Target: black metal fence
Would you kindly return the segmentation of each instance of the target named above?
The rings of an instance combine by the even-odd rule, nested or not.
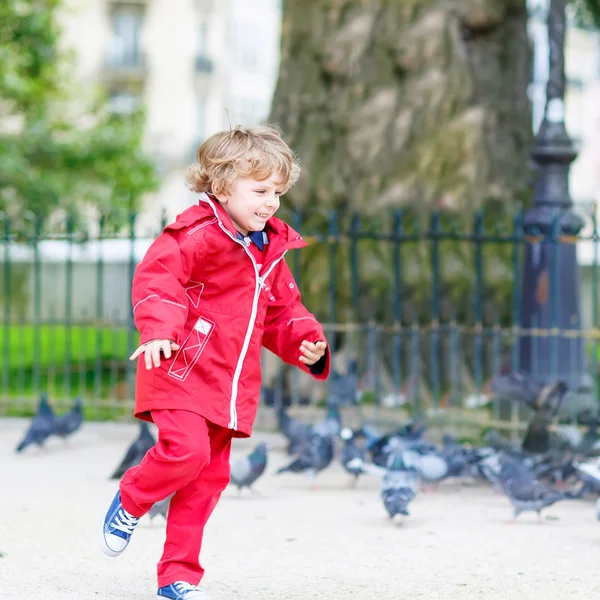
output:
[[[436,414],[443,410],[463,411],[489,405],[489,379],[502,371],[518,371],[521,366],[520,347],[523,336],[531,337],[535,364],[535,344],[546,344],[549,338],[584,344],[588,373],[597,387],[600,333],[598,285],[599,237],[595,206],[587,210],[587,226],[577,239],[565,238],[554,231],[546,236],[524,235],[521,213],[510,217],[480,213],[464,218],[436,212],[427,215],[399,210],[374,217],[341,212],[291,212],[281,215],[307,239],[310,247],[287,256],[307,306],[324,322],[335,353],[336,373],[327,386],[312,384],[299,374],[282,369],[280,363],[266,361],[265,384],[268,391],[296,402],[318,402],[336,387],[356,380],[361,403],[378,407],[404,407],[409,413]],[[117,418],[131,414],[135,366],[126,359],[138,344],[130,306],[130,284],[136,266],[163,224],[147,234],[136,227],[136,215],[129,216],[122,227],[108,226],[108,219],[78,227],[71,218],[49,224],[36,221],[14,223],[4,216],[1,242],[2,320],[1,333],[0,414],[22,414],[29,410],[42,389],[57,402],[69,404],[73,396],[82,395],[91,418]],[[527,243],[559,245],[577,243],[581,275],[582,326],[571,329],[522,327],[520,318],[523,251]],[[555,313],[560,313],[560,283],[551,265],[546,293]],[[499,417],[500,408],[491,403],[491,417]]]

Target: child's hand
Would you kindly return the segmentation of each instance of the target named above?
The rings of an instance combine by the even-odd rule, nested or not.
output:
[[[299,357],[299,361],[309,366],[314,364],[324,356],[327,346],[326,342],[320,341],[316,343],[311,343],[305,340],[301,343],[300,349],[302,356]]]
[[[138,347],[138,349],[134,352],[130,358],[130,360],[134,360],[143,353],[147,370],[152,369],[152,366],[156,367],[160,367],[160,353],[163,352],[165,359],[169,359],[171,356],[171,351],[179,350],[180,346],[171,340],[153,340]]]

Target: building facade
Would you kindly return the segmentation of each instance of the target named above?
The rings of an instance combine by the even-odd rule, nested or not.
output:
[[[185,188],[184,169],[193,161],[198,144],[212,133],[239,124],[251,125],[268,118],[278,68],[281,13],[281,0],[91,0],[69,0],[61,16],[65,47],[74,50],[77,60],[77,80],[89,86],[101,85],[107,90],[112,111],[126,113],[141,105],[146,109],[145,147],[157,162],[162,185],[157,193],[148,195],[140,215],[140,229],[155,229],[164,208],[170,219],[192,203],[194,196]]]

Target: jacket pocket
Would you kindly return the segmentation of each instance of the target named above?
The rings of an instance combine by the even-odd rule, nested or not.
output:
[[[215,323],[207,318],[200,316],[196,322],[190,333],[175,356],[170,366],[168,373],[172,377],[181,381],[185,380],[203,352],[215,328]]]

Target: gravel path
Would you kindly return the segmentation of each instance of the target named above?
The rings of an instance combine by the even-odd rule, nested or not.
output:
[[[268,471],[256,486],[261,495],[246,494],[241,498],[228,487],[207,528],[202,560],[207,572],[204,583],[216,600],[294,600],[319,599],[392,600],[416,599],[555,600],[600,598],[600,524],[595,519],[592,501],[567,501],[548,510],[544,524],[537,524],[535,514],[522,515],[516,525],[505,524],[511,513],[507,500],[483,486],[462,487],[448,482],[435,492],[418,496],[411,506],[411,516],[399,527],[388,522],[379,497],[377,479],[362,478],[357,489],[349,489],[347,476],[336,463],[318,477],[319,489],[311,491],[305,477],[272,474],[287,459],[277,448],[282,445],[279,436],[256,434],[252,440],[235,440],[234,457],[247,452],[260,439],[268,438],[277,447],[270,455]],[[0,565],[0,598],[36,600],[149,600],[155,598],[155,565],[160,555],[165,531],[159,518],[151,527],[145,517],[125,554],[116,560],[103,556],[97,545],[99,524],[117,486],[106,479],[137,432],[136,424],[86,424],[67,447],[59,440],[51,440],[45,453],[32,449],[17,457],[13,451],[27,422],[21,420],[0,420]]]

